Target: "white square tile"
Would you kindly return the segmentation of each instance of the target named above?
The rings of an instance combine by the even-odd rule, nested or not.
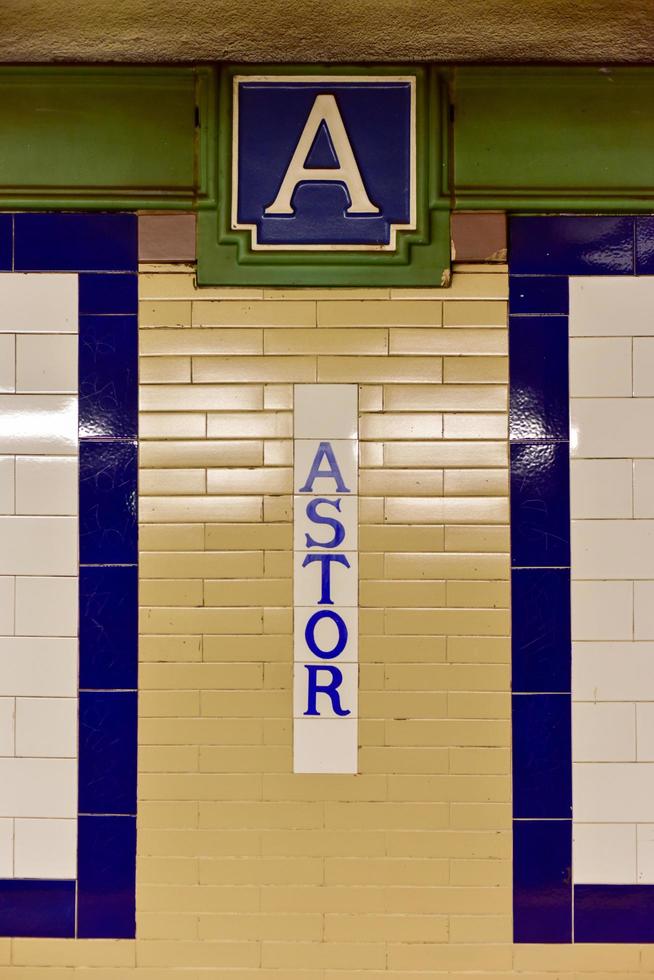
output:
[[[637,861],[638,883],[646,884],[650,884],[654,883],[654,824],[647,823],[637,824]]]
[[[78,577],[53,577],[16,577],[16,613],[15,634],[21,636],[76,636],[78,632]]]
[[[633,584],[628,581],[573,581],[571,591],[572,635],[573,640],[621,640],[633,638]]]
[[[353,719],[334,719],[294,718],[294,773],[336,773],[353,774],[357,772],[357,751],[358,747],[357,722]]]
[[[630,397],[632,393],[632,340],[628,337],[602,337],[600,338],[571,338],[569,346],[570,397]]]
[[[572,579],[654,579],[654,520],[605,520],[597,521],[573,520],[571,527]]]
[[[52,456],[18,456],[16,460],[16,513],[23,515],[76,515],[78,511],[78,457]],[[47,494],[43,491],[47,486]]]
[[[5,517],[0,516],[0,540],[4,544],[0,551],[0,575],[76,575],[78,571],[78,523],[76,518],[57,516],[53,517],[39,516],[29,517],[25,516]]]
[[[11,819],[4,818],[0,820],[0,878],[10,878],[14,877],[13,860],[14,832],[14,821]]]
[[[16,391],[28,393],[67,393],[76,394],[78,390],[78,366],[77,336],[73,334],[23,334],[16,337]]]
[[[15,824],[14,866],[16,878],[74,879],[76,875],[77,820],[40,818],[42,819],[16,819]]]
[[[0,696],[77,697],[78,661],[78,644],[75,638],[39,637],[0,637]]]
[[[0,277],[0,332],[18,333],[28,331],[33,332],[78,333],[78,274],[60,273],[2,273]]]
[[[644,701],[636,705],[637,737],[637,757],[638,761],[654,761],[654,702]]]
[[[572,708],[572,739],[573,761],[578,762],[596,761],[601,762],[636,760],[636,707],[633,703],[599,702],[574,702]]]
[[[645,642],[574,642],[572,660],[572,693],[574,701],[641,701],[654,700],[654,644]]]
[[[645,338],[635,337],[633,341],[633,395],[638,396],[649,396],[654,395],[654,338],[650,337]]]
[[[15,512],[15,456],[0,456],[0,514],[10,515]]]
[[[0,395],[0,454],[31,454],[72,455],[78,451],[78,417],[77,396],[59,395],[15,394],[11,395]]]
[[[15,611],[15,579],[10,576],[2,576],[0,579],[0,635],[14,635]]]
[[[294,666],[294,717],[327,718],[358,717],[358,663],[341,662],[339,658],[330,661],[320,660],[314,656],[304,663],[296,662]],[[307,715],[306,712],[313,709],[314,705],[318,715]],[[347,716],[339,713],[343,711],[348,711]]]
[[[573,802],[575,819],[581,822],[624,823],[654,822],[654,764],[641,762],[633,763],[627,762],[605,763],[573,763]]]
[[[356,551],[358,547],[358,496],[330,495],[318,501],[315,497],[296,495],[294,499],[294,551]]]
[[[9,393],[15,391],[15,338],[13,334],[2,334],[0,337],[0,392]]]
[[[16,698],[16,748],[15,752],[16,756],[74,758],[77,754],[77,728],[78,706],[77,698]]]
[[[318,616],[310,625],[311,637],[318,650],[328,653],[336,650],[345,640],[345,645],[341,653],[334,653],[334,662],[358,662],[358,609],[354,607],[334,606],[314,606],[296,606],[294,610],[294,659],[296,663],[321,662],[328,663],[333,661],[328,659],[322,660],[309,648],[306,636],[306,630],[313,617]],[[341,622],[334,618],[334,614],[340,618]],[[326,615],[318,615],[324,611]]]
[[[636,855],[636,826],[632,824],[582,824],[573,822],[573,879],[575,884],[623,884],[636,883],[637,866]]]
[[[639,518],[654,518],[654,460],[639,459],[633,461],[634,508],[634,517]]]
[[[358,386],[351,384],[308,384],[294,386],[294,438],[341,439],[357,439],[358,405]]]
[[[636,640],[654,640],[654,582],[646,581],[635,581],[634,586],[634,634]]]
[[[570,313],[570,336],[609,336],[654,335],[654,277],[596,276],[592,277],[571,277],[569,281]]]
[[[571,518],[576,519],[623,518],[632,518],[632,487],[633,463],[631,459],[571,459],[570,476]]]
[[[294,553],[294,605],[299,606],[320,606],[328,609],[330,605],[345,606],[358,606],[358,552],[340,552],[328,553],[324,552],[314,553],[302,551]]]
[[[605,458],[654,457],[654,398],[570,398],[571,454],[573,458]]]
[[[77,817],[77,762],[73,759],[0,758],[0,783],[2,790],[0,797],[0,816],[33,817]]]
[[[15,754],[14,747],[14,728],[15,702],[14,698],[0,698],[0,756],[12,756]]]
[[[295,464],[294,469],[294,492],[323,496],[356,495],[358,487],[358,457],[357,442],[352,440],[300,440],[296,439],[294,443]]]

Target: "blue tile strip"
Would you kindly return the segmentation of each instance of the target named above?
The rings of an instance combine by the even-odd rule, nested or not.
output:
[[[568,282],[570,275],[629,275],[654,273],[654,217],[611,216],[521,216],[510,219],[509,292],[511,507],[514,860],[514,939],[516,943],[654,942],[654,885],[572,885],[570,543],[568,335]]]
[[[79,726],[78,865],[76,881],[0,880],[0,935],[37,937],[134,938],[135,932],[138,587],[137,494],[137,218],[133,214],[27,213],[0,216],[0,271],[79,272],[79,428],[80,450],[79,538]]]

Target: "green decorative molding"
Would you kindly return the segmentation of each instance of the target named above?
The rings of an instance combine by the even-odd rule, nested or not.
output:
[[[503,209],[517,211],[654,211],[654,68],[457,68],[452,85],[455,119],[453,127],[454,191],[455,206],[460,209]]]
[[[103,68],[34,67],[0,69],[0,206],[14,209],[43,208],[187,208],[202,200],[211,203],[213,162],[208,138],[216,131],[211,118],[213,71],[200,68]]]
[[[228,66],[221,70],[218,99],[217,208],[200,207],[198,219],[198,284],[250,285],[439,286],[448,278],[450,259],[447,130],[449,116],[446,86],[437,70],[416,66],[349,66],[327,67],[320,65],[247,66]],[[414,75],[417,79],[416,111],[417,133],[417,230],[398,232],[397,252],[367,251],[299,251],[271,252],[252,250],[250,232],[231,228],[232,118],[232,90],[234,75],[313,75],[323,77],[331,73],[338,76],[393,75]]]

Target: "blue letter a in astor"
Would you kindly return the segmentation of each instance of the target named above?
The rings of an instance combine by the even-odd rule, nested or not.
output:
[[[395,251],[397,231],[416,228],[416,139],[415,76],[265,76],[243,75],[234,77],[234,121],[232,157],[232,228],[250,230],[252,247],[261,250],[348,250]]]

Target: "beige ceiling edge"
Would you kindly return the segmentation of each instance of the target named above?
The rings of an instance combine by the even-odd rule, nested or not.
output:
[[[79,0],[2,0],[0,7],[0,63],[67,62],[142,62],[248,61],[295,62],[384,61],[598,63],[654,63],[654,4],[649,0],[463,0],[331,0]]]

